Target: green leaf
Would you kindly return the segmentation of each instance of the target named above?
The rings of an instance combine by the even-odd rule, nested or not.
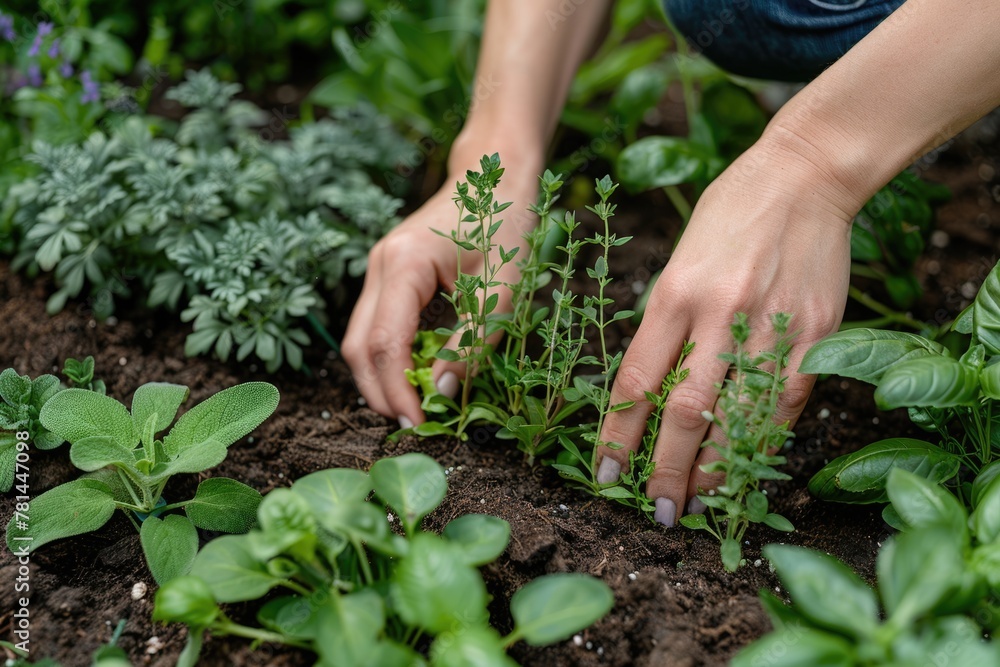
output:
[[[690,182],[700,177],[705,172],[705,163],[707,156],[704,150],[685,139],[675,137],[653,136],[638,140],[628,146],[619,154],[616,165],[618,177],[632,193]]]
[[[163,584],[156,593],[153,615],[154,621],[183,623],[194,628],[204,628],[210,625],[220,614],[211,590],[207,583],[195,576],[181,576]]]
[[[831,334],[812,347],[806,354],[799,368],[800,372],[809,374],[832,373],[877,385],[885,373],[899,363],[929,356],[947,356],[947,351],[942,345],[917,335],[901,332],[856,328]]]
[[[279,392],[273,385],[263,382],[247,382],[221,391],[195,406],[180,418],[163,440],[168,452],[178,452],[211,440],[227,447],[251,432],[272,414],[279,402]]]
[[[328,469],[309,474],[295,481],[290,489],[305,499],[316,516],[321,517],[340,505],[363,502],[372,490],[372,482],[368,474],[358,470],[348,469]]]
[[[938,485],[930,483],[925,479],[906,470],[897,468],[890,471],[886,486],[886,490],[893,507],[901,519],[911,528],[920,528],[938,525],[949,528],[956,533],[956,539],[961,543],[968,541],[968,516],[963,506],[954,495]]]
[[[622,486],[612,486],[599,491],[600,495],[608,498],[617,499],[632,499],[636,497],[634,492],[631,491]]]
[[[174,419],[179,408],[187,399],[189,395],[189,389],[182,385],[166,383],[148,383],[141,386],[133,393],[131,415],[136,431],[141,433],[147,421],[151,415],[156,414],[157,418],[154,424],[154,434],[162,431],[168,427]]]
[[[404,622],[432,633],[441,633],[459,626],[484,622],[487,617],[486,608],[487,595],[484,583],[477,570],[463,562],[460,548],[436,536],[426,533],[418,533],[412,537],[409,552],[398,564],[392,576],[392,597],[395,608]]]
[[[28,404],[31,396],[31,379],[28,375],[20,376],[13,368],[6,368],[0,375],[0,397],[7,403],[12,406],[18,406]]]
[[[781,580],[801,614],[820,627],[858,637],[868,637],[878,625],[878,604],[874,592],[854,573],[833,557],[802,547],[772,544],[764,547],[764,555],[774,565]]]
[[[517,667],[517,663],[506,655],[503,640],[493,628],[472,626],[443,633],[437,637],[430,650],[431,667],[468,667],[473,665],[477,667]]]
[[[92,472],[110,465],[115,465],[134,470],[136,459],[134,454],[135,449],[126,447],[113,437],[97,435],[81,438],[72,444],[70,450],[70,459],[74,466],[86,472]]]
[[[258,491],[240,482],[225,478],[210,478],[200,483],[194,498],[185,505],[185,511],[188,517],[195,526],[207,530],[230,533],[245,533],[253,527],[257,510],[262,498]]]
[[[158,464],[148,476],[147,481],[152,484],[156,484],[176,474],[183,473],[197,473],[214,467],[223,461],[227,454],[227,448],[221,443],[212,440],[208,440],[183,449],[173,458],[165,464]]]
[[[953,531],[943,526],[938,526],[901,533],[884,544],[878,555],[877,566],[879,590],[890,620],[899,627],[907,627],[917,618],[934,609],[961,585],[965,567],[960,545],[955,539]]]
[[[511,600],[511,614],[515,623],[514,634],[533,646],[540,646],[554,643],[568,638],[573,634],[589,626],[607,614],[614,605],[614,596],[610,588],[601,581],[587,575],[576,573],[560,573],[542,576],[528,583],[514,594]]]
[[[1000,358],[994,358],[993,362],[984,367],[980,372],[979,381],[983,395],[994,400],[1000,400]]]
[[[739,541],[733,538],[726,537],[721,541],[720,550],[721,558],[724,568],[729,572],[735,572],[739,569],[742,559],[742,548]]]
[[[250,550],[247,536],[227,535],[211,540],[198,554],[191,569],[191,574],[207,583],[215,600],[221,603],[245,601],[262,597],[272,588],[280,583],[280,579],[269,574],[266,564],[255,559]]]
[[[381,596],[370,588],[348,595],[332,594],[327,603],[318,610],[316,621],[316,651],[323,660],[344,667],[367,667],[374,664],[371,660],[372,648],[385,625],[385,609]]]
[[[681,524],[690,529],[697,530],[708,530],[708,524],[707,519],[704,514],[688,514],[680,518]]]
[[[978,503],[971,517],[971,523],[976,537],[979,542],[988,544],[996,541],[1000,535],[1000,476],[998,476],[983,490]],[[34,512],[34,501],[32,507]]]
[[[297,596],[286,596],[271,600],[262,606],[257,615],[257,619],[264,627],[281,633],[287,637],[306,639],[315,639],[317,635],[317,619],[320,609],[313,600]]]
[[[195,526],[184,516],[173,514],[167,516],[162,520],[154,516],[147,517],[140,528],[140,541],[150,570],[156,582],[160,585],[187,574],[190,570],[198,550],[198,535]]]
[[[71,443],[93,436],[111,436],[124,448],[133,449],[139,443],[139,435],[125,406],[113,398],[88,390],[76,388],[70,388],[55,394],[43,407],[38,417],[45,428]]]
[[[883,376],[875,393],[875,401],[879,408],[885,410],[901,407],[929,407],[940,408],[974,404],[979,396],[979,369],[972,368],[950,357],[929,356],[896,364]]]
[[[7,529],[7,545],[13,551],[27,544],[31,552],[47,543],[63,538],[94,531],[103,526],[113,515],[116,505],[108,486],[95,480],[87,479],[78,479],[56,487],[32,499],[27,529],[17,528],[18,516],[12,517]],[[32,537],[31,541],[20,541],[17,537]]]
[[[856,452],[836,458],[816,474],[809,483],[810,493],[823,500],[856,503],[880,503],[889,500],[884,488],[892,468],[902,468],[927,479],[932,483],[942,482],[952,478],[958,472],[961,462],[956,456],[928,442],[907,438],[891,438],[873,443]]]
[[[768,506],[768,497],[758,490],[751,490],[746,497],[746,503],[749,520],[756,523],[762,522],[767,514]]]
[[[972,332],[975,341],[983,344],[990,355],[1000,354],[1000,273],[998,269],[1000,262],[990,272],[980,289],[973,304],[973,321]]]
[[[507,546],[510,536],[510,527],[509,523],[497,517],[481,514],[469,514],[454,519],[445,526],[442,535],[450,542],[462,547],[460,554],[465,563],[478,567],[493,562],[503,553]]]
[[[775,513],[768,513],[763,520],[764,524],[776,530],[784,532],[794,532],[795,529],[793,525],[787,518]]]
[[[406,554],[407,542],[403,538],[392,534],[385,511],[372,503],[361,502],[349,504],[338,505],[317,518],[321,525],[333,532],[343,534],[358,542],[362,542],[369,548],[394,557],[398,557]]]
[[[971,493],[971,502],[972,508],[977,507],[982,496],[985,491],[996,478],[1000,476],[1000,460],[997,460],[982,469],[973,481]]]
[[[31,404],[39,410],[43,407],[45,403],[57,393],[63,390],[58,378],[50,374],[37,376],[32,382],[31,397]]]
[[[788,631],[771,633],[754,642],[737,654],[730,663],[730,667],[759,667],[763,665],[770,667],[853,667],[857,664],[853,646],[843,638],[823,631],[810,628],[796,628],[794,636],[794,641],[790,641]]]
[[[447,481],[442,467],[429,456],[419,453],[408,453],[397,457],[381,459],[372,466],[369,472],[376,494],[397,511],[408,535],[412,534],[424,517],[438,506],[444,498],[447,490]]]

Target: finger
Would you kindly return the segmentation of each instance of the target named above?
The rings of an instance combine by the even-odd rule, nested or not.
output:
[[[663,411],[663,417],[653,456],[655,467],[646,487],[647,495],[656,501],[655,519],[668,527],[673,525],[685,505],[691,472],[709,425],[702,413],[714,411],[717,397],[716,385],[724,380],[728,369],[728,362],[719,359],[719,355],[731,350],[729,331],[724,323],[717,323],[712,328],[704,327],[694,332],[693,340],[697,341],[694,350],[685,362],[685,367],[690,369],[688,376],[671,391]]]
[[[377,379],[378,375],[372,367],[369,349],[369,335],[381,292],[381,284],[380,247],[376,245],[369,257],[369,265],[359,297],[350,317],[342,343],[341,352],[351,371],[352,377],[358,390],[369,406],[386,406],[383,395]]]
[[[385,415],[399,420],[401,426],[405,428],[424,422],[424,417],[419,396],[415,388],[407,380],[405,371],[413,368],[412,351],[413,341],[419,324],[420,312],[433,295],[436,280],[422,280],[414,276],[391,286],[385,282],[374,314],[370,335],[370,351],[371,367],[375,369],[383,401],[375,409]],[[423,290],[422,286],[430,284],[431,290]]]
[[[641,442],[653,405],[646,399],[646,392],[660,393],[664,378],[679,356],[687,329],[687,320],[664,308],[656,309],[650,308],[624,356],[615,378],[610,397],[610,406],[635,401],[635,406],[606,415],[598,442],[619,444],[621,448],[615,449],[603,445],[598,448],[596,481],[600,484],[617,482],[623,466],[627,465],[630,452],[635,451]]]

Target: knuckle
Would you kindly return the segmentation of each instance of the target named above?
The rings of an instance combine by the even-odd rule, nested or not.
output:
[[[694,431],[707,428],[708,423],[702,413],[711,409],[715,401],[715,395],[714,390],[694,384],[682,383],[671,391],[666,403],[665,410],[670,419],[671,423],[686,431]]]
[[[659,382],[651,377],[648,372],[636,364],[629,363],[621,365],[615,379],[614,388],[616,396],[616,402],[634,401],[638,403],[646,401],[645,392],[654,391]]]

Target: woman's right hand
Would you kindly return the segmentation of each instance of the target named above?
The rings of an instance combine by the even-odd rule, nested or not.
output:
[[[421,312],[441,289],[453,292],[458,270],[459,250],[449,236],[458,224],[459,212],[452,199],[456,181],[465,180],[465,171],[454,169],[444,186],[422,206],[408,217],[372,248],[362,291],[350,319],[342,349],[358,389],[372,409],[409,427],[424,422],[420,396],[406,379],[404,370],[413,366],[411,354],[415,334],[422,325],[440,326],[435,322],[421,323]],[[525,246],[522,236],[535,225],[535,217],[527,208],[536,201],[538,168],[534,160],[504,165],[507,169],[495,193],[496,202],[514,202],[502,215],[504,222],[493,239],[494,245],[507,249]],[[432,368],[439,392],[454,397],[465,371],[462,363],[437,360]],[[461,270],[469,275],[481,272],[483,260],[477,252],[461,251]],[[497,279],[514,283],[519,276],[512,262],[505,267]],[[509,291],[502,291],[498,309],[509,308]],[[458,340],[451,340],[447,346],[454,349]],[[476,165],[475,160],[463,164]]]

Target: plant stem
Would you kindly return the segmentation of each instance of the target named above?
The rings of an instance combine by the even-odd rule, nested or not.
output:
[[[663,189],[674,207],[682,219],[682,231],[690,221],[693,210],[692,206],[677,186],[665,186]],[[680,234],[678,234],[678,239],[680,238]]]
[[[245,626],[226,619],[227,620],[217,622],[211,626],[213,632],[220,634],[225,634],[258,640],[264,642],[268,642],[281,644],[309,650],[313,650],[313,648],[309,643],[293,639],[285,635],[256,628]]]
[[[850,286],[848,295],[855,300],[866,307],[887,318],[892,322],[906,326],[918,331],[923,331],[928,329],[927,325],[903,313],[898,312],[883,304],[854,286]]]

